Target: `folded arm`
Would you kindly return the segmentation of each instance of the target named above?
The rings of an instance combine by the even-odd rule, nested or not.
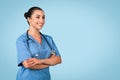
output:
[[[23,63],[22,63],[25,68],[34,69],[41,69],[46,68],[50,66],[53,66],[57,64],[61,63],[61,57],[59,56],[54,55],[56,54],[52,54],[49,58],[45,59],[41,59],[31,58],[27,60],[23,61]]]
[[[52,54],[50,58],[44,59],[43,58],[43,63],[48,65],[53,66],[62,62],[61,57],[59,56],[54,55],[56,54]]]
[[[34,69],[41,69],[49,67],[49,65],[44,64],[40,63],[42,64],[38,64],[33,62],[28,62],[32,59],[33,61],[33,58],[23,61],[23,63],[22,63],[25,68]]]

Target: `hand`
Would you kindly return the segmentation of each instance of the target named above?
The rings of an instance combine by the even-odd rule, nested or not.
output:
[[[35,58],[31,58],[27,60],[27,63],[30,65],[42,64],[44,62],[42,61],[44,60]]]
[[[31,59],[28,59],[24,61],[23,62],[24,67],[27,68],[33,67],[35,65],[44,63],[43,62],[43,60],[34,58],[29,58]]]

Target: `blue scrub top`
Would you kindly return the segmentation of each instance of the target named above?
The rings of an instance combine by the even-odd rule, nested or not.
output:
[[[29,59],[30,57],[31,59],[33,55],[35,58],[44,59],[50,57],[51,53],[51,51],[50,47],[46,41],[47,38],[47,40],[51,46],[57,56],[60,56],[59,52],[51,36],[49,36],[44,34],[43,33],[44,37],[42,35],[42,42],[40,45],[30,34],[27,38],[27,34],[28,33],[25,33],[23,34],[18,38],[16,42],[17,52],[17,57],[19,69],[18,70],[16,80],[51,80],[49,71],[49,67],[42,69],[33,70],[31,69],[25,68],[22,64],[23,61]],[[28,45],[27,43],[27,39],[28,41]],[[29,38],[29,41],[28,39],[28,37],[30,37]],[[29,48],[28,46],[29,43]]]

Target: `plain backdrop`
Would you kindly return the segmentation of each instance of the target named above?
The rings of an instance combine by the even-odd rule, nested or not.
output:
[[[33,6],[37,6],[43,8],[45,12],[46,18],[46,22],[43,29],[41,31],[42,33],[47,34],[52,36],[61,54],[62,58],[62,64],[57,65],[50,68],[50,69],[52,80],[120,80],[120,0],[0,0],[0,80],[15,80],[18,67],[17,68],[16,44],[16,40],[21,34],[26,32],[26,31],[29,27],[24,17],[24,13],[31,7]]]

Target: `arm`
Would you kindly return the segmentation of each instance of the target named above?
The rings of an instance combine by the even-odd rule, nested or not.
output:
[[[49,65],[41,64],[37,65],[35,65],[28,68],[31,69],[35,69],[33,70],[40,69],[41,69],[49,67]]]
[[[28,59],[22,62],[22,63],[25,68],[34,69],[41,69],[49,67],[50,66],[42,63],[44,61],[39,59],[33,58],[29,58],[31,59]]]
[[[25,68],[34,69],[41,69],[51,66],[61,63],[61,57],[59,57],[54,54],[52,54],[50,58],[45,59],[41,59],[31,58],[27,60],[23,61],[23,63],[22,63]]]
[[[43,58],[43,63],[48,65],[53,66],[62,62],[61,57],[59,56],[54,55],[56,54],[52,54],[50,58],[44,59]]]

